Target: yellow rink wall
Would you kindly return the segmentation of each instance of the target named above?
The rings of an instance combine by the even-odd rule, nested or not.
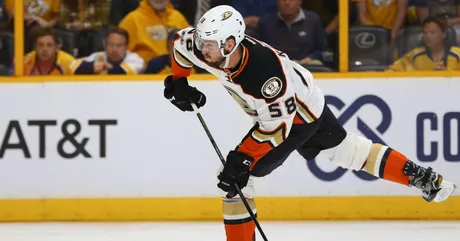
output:
[[[144,198],[122,199],[114,199],[55,199],[33,200],[0,200],[0,221],[4,222],[27,221],[217,221],[222,219],[220,198]],[[281,221],[290,220],[460,220],[460,196],[455,196],[443,203],[427,203],[420,197],[261,197],[256,199],[259,220]]]

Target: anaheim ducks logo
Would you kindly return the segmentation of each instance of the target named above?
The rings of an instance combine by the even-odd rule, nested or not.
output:
[[[222,20],[225,20],[231,17],[233,13],[231,11],[227,11],[223,13],[222,16]]]

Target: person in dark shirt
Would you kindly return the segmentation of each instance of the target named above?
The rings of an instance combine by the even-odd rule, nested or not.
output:
[[[302,2],[301,0],[278,0],[279,13],[264,15],[260,20],[257,27],[256,32],[259,39],[284,52],[293,60],[303,65],[322,64],[322,53],[327,50],[327,43],[324,30],[319,16],[314,12],[305,10],[300,7]]]

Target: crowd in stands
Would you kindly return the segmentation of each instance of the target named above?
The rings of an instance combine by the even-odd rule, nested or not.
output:
[[[221,4],[231,5],[241,12],[247,25],[247,34],[259,39],[288,54],[290,58],[314,72],[324,72],[337,71],[340,51],[338,30],[340,26],[338,0],[114,0],[23,0],[24,14],[24,75],[126,74],[167,74],[171,72],[170,61],[171,43],[178,30],[195,24],[208,9]],[[349,67],[351,71],[406,71],[429,70],[460,70],[460,12],[460,0],[349,0]],[[0,75],[12,75],[14,67],[14,44],[19,44],[14,40],[13,27],[15,0],[0,0]],[[203,69],[195,68],[193,73],[206,73]]]

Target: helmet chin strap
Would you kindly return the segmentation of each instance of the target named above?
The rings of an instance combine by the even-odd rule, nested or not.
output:
[[[225,59],[224,65],[220,67],[225,68],[227,68],[229,64],[230,58],[230,56],[239,48],[239,44],[238,46],[235,46],[230,53],[226,54],[225,55],[225,51],[224,47],[222,48],[221,49],[221,53]]]

